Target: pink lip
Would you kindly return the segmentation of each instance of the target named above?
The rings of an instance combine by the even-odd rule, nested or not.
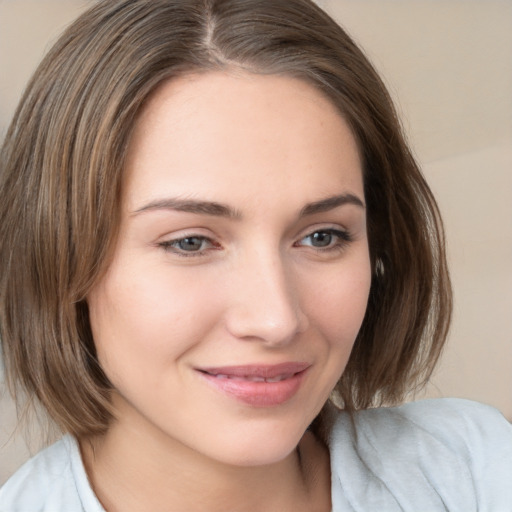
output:
[[[261,407],[268,407],[282,404],[291,399],[299,389],[305,374],[311,364],[300,362],[287,362],[275,365],[252,365],[217,367],[206,367],[197,369],[201,376],[211,385],[218,390],[252,406]]]

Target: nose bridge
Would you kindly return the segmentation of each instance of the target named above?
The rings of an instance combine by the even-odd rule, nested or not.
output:
[[[228,329],[235,337],[249,339],[258,339],[272,345],[279,345],[288,343],[298,333],[305,329],[307,321],[301,309],[293,271],[279,249],[263,248],[262,248],[239,260],[234,271],[234,275],[231,304],[228,313]]]

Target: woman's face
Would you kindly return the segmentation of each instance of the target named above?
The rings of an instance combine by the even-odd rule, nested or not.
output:
[[[239,465],[267,464],[281,460],[293,451],[309,424],[319,412],[344,369],[365,312],[371,282],[361,164],[353,135],[333,105],[309,84],[289,77],[217,72],[187,76],[165,83],[153,96],[138,119],[128,151],[119,240],[109,270],[88,296],[91,324],[100,363],[115,388],[113,400],[119,425],[130,425],[152,439],[224,462]]]

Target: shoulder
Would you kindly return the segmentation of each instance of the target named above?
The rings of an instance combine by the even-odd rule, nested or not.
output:
[[[429,506],[429,510],[470,510],[506,510],[512,502],[512,426],[493,408],[467,400],[444,399],[419,401],[394,408],[371,409],[352,414],[340,413],[335,420],[330,437],[331,464],[334,480],[350,494],[349,487],[358,491],[387,497],[398,507],[414,509],[414,502]],[[347,462],[351,469],[347,473]]]
[[[336,419],[333,429],[334,436],[347,432],[347,424],[352,424],[360,433],[370,436],[376,441],[392,441],[400,435],[412,438],[417,442],[431,442],[442,443],[457,451],[463,450],[471,446],[472,457],[478,445],[482,445],[488,448],[492,445],[512,442],[512,427],[497,410],[492,407],[472,401],[460,399],[431,399],[410,403],[397,407],[369,409],[351,414],[341,413]]]
[[[97,508],[95,503],[92,508],[84,502],[81,487],[88,487],[87,479],[81,460],[77,442],[71,436],[65,436],[64,438],[39,453],[23,465],[4,485],[0,490],[0,512],[80,512],[84,511],[101,512],[102,508]]]

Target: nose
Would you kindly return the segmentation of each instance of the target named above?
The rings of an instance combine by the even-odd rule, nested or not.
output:
[[[230,286],[230,304],[226,312],[226,323],[228,331],[234,336],[240,339],[260,341],[270,346],[281,346],[290,343],[297,334],[305,331],[308,325],[308,318],[301,308],[300,299],[292,269],[283,262],[282,258],[276,254],[264,254],[260,253],[252,255],[251,259],[243,259],[229,276]]]

